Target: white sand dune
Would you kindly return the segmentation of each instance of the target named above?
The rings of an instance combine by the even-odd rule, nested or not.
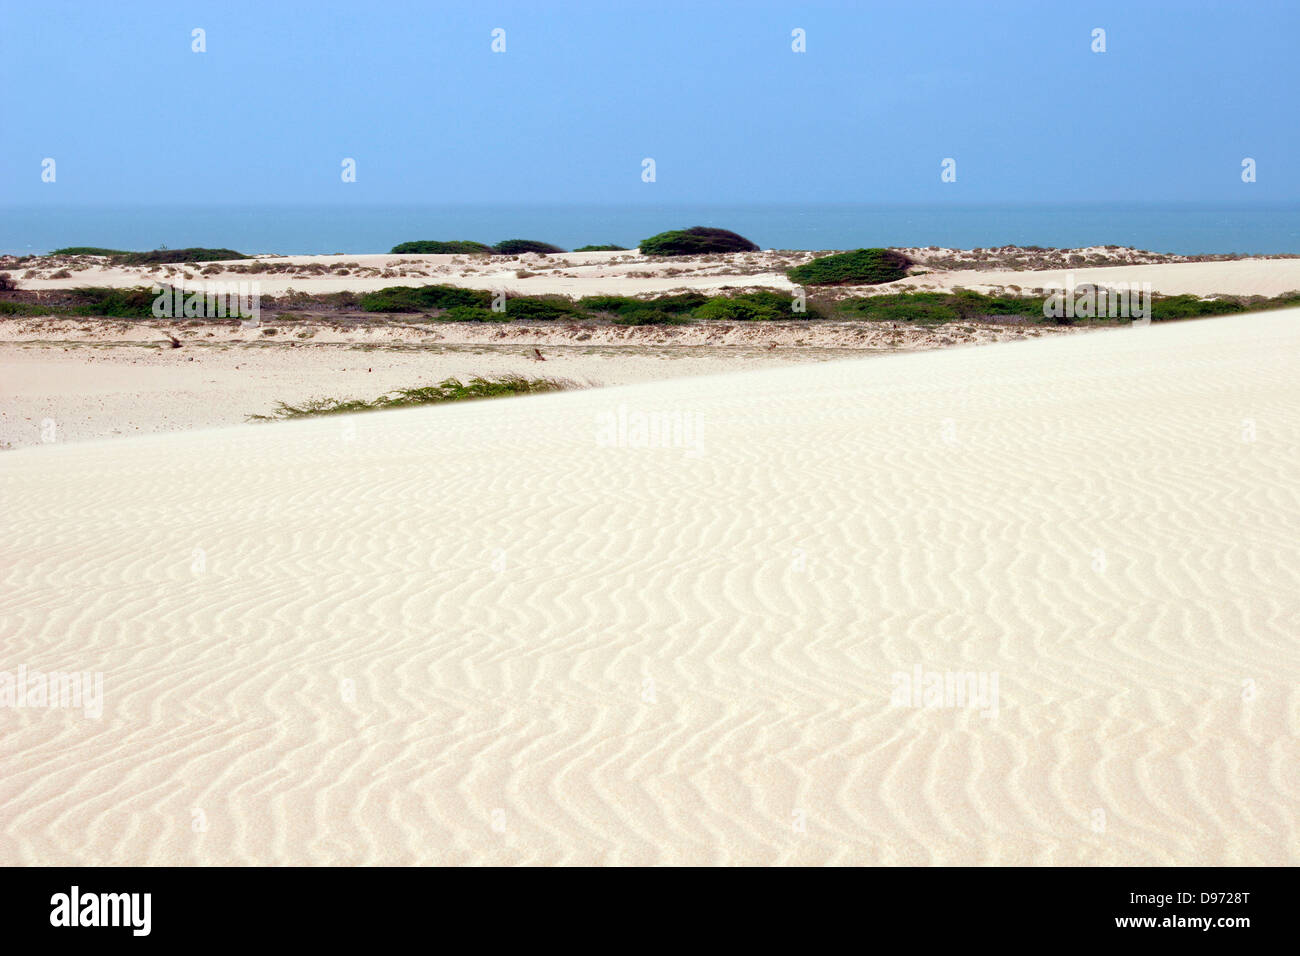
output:
[[[1300,861],[1300,312],[1296,311],[420,410],[24,449],[0,456],[0,668],[103,672],[103,719],[67,709],[0,709],[0,863],[723,863],[1294,864]],[[997,675],[996,706],[915,707],[890,702],[897,674],[915,669]],[[677,447],[641,447],[608,424],[658,412],[678,416]]]

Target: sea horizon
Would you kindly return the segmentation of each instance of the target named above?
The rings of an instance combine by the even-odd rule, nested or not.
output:
[[[989,248],[1011,245],[1065,248],[1114,245],[1178,255],[1300,255],[1300,201],[1240,202],[1111,201],[1034,203],[1009,201],[957,203],[918,202],[766,203],[457,203],[406,205],[384,204],[181,204],[175,203],[27,204],[0,206],[0,254],[44,254],[69,245],[141,250],[198,246],[235,249],[249,254],[354,254],[386,252],[400,242],[426,239],[495,242],[510,238],[538,239],[570,249],[589,244],[614,244],[634,248],[641,239],[667,229],[698,225],[726,228],[743,234],[765,249],[832,250],[875,246]]]

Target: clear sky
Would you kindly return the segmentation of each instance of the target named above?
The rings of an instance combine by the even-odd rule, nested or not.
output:
[[[276,0],[24,2],[7,3],[0,38],[0,203],[67,202],[670,202],[1190,199],[1300,199],[1300,1],[1249,2],[900,2],[819,3],[603,2],[280,2]],[[1242,158],[1257,160],[1257,183],[1241,183]],[[940,182],[941,160],[957,160],[957,183]],[[191,53],[191,30],[205,29],[207,53]],[[345,156],[357,160],[357,182],[340,181]],[[491,30],[506,30],[506,53],[492,53]],[[1107,52],[1092,53],[1092,30],[1105,28]],[[40,181],[45,157],[57,161],[55,184]],[[794,28],[806,30],[806,53],[791,51]],[[640,179],[645,157],[656,160],[656,183]]]

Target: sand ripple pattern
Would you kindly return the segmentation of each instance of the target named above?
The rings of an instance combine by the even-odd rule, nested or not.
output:
[[[0,864],[854,864],[1297,864],[1300,845],[1300,314],[1289,312],[449,407],[14,451],[0,457],[0,668],[102,672],[103,718],[64,708],[0,708]],[[966,706],[916,707],[891,703],[896,676],[916,669],[998,675],[997,713]],[[655,413],[681,417],[680,441],[653,448],[602,426]]]

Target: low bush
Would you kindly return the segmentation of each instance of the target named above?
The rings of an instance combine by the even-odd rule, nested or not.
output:
[[[48,254],[52,256],[77,255],[108,256],[117,256],[129,254],[122,250],[117,250],[98,247],[66,247],[54,250]]]
[[[495,312],[490,309],[477,306],[468,306],[463,305],[450,307],[438,318],[442,321],[457,322],[506,322],[512,318],[504,312]]]
[[[459,241],[415,241],[400,243],[390,251],[394,254],[487,254],[492,251],[491,247],[482,243],[466,240]]]
[[[489,291],[468,289],[445,285],[431,285],[415,287],[401,286],[388,287],[362,295],[359,300],[359,307],[365,312],[418,312],[448,309],[458,306],[485,307],[490,305],[492,295]]]
[[[565,252],[562,248],[541,241],[521,239],[511,239],[499,242],[492,248],[492,252],[499,255],[519,255],[527,253],[552,254]]]
[[[708,297],[700,293],[693,292],[647,299],[613,295],[584,297],[578,301],[577,305],[580,309],[592,313],[602,313],[627,317],[636,313],[653,311],[669,314],[681,314],[690,313],[708,301]]]
[[[504,313],[497,313],[507,321],[530,320],[551,320],[580,317],[581,313],[570,300],[561,296],[520,296],[507,298]]]
[[[696,226],[687,229],[667,231],[641,241],[639,248],[642,255],[675,256],[759,251],[759,247],[749,240],[731,231],[716,228]]]
[[[805,303],[805,312],[794,312],[794,300],[788,294],[767,290],[761,290],[732,296],[721,296],[709,298],[692,313],[695,318],[703,320],[726,321],[784,321],[814,319],[826,318],[819,308],[810,303]]]
[[[907,270],[914,262],[904,254],[890,249],[870,248],[821,257],[787,271],[787,276],[793,282],[804,285],[880,284],[898,280],[906,276]]]
[[[997,297],[964,290],[956,292],[919,292],[857,297],[843,300],[837,306],[845,318],[884,322],[907,323],[930,326],[954,322],[997,318],[1020,317],[1027,321],[1044,322],[1043,297]]]
[[[171,250],[165,249],[142,252],[115,250],[96,247],[66,247],[52,251],[49,255],[93,255],[110,257],[115,263],[126,265],[169,264],[249,259],[253,257],[230,249],[194,247]]]
[[[159,295],[146,287],[118,288],[93,287],[84,287],[70,290],[75,314],[94,316],[133,318],[153,318],[153,304]]]

